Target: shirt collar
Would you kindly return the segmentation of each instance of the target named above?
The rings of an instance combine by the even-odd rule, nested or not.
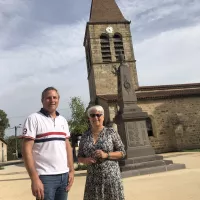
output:
[[[47,117],[49,117],[50,116],[48,111],[43,108],[42,109],[41,107],[40,112],[46,116]],[[59,116],[60,115],[59,112],[56,111],[56,116]]]

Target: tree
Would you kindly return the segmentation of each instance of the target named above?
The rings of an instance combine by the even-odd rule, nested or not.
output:
[[[87,130],[89,125],[88,122],[85,111],[86,110],[84,106],[84,104],[80,98],[81,97],[75,97],[71,98],[70,106],[71,112],[71,121],[70,119],[69,124],[70,132],[73,134],[78,135],[83,133]]]
[[[5,129],[9,127],[10,127],[9,120],[7,117],[7,114],[2,110],[0,110],[0,138],[4,138],[5,134]]]
[[[8,161],[11,160],[16,160],[17,158],[21,158],[21,154],[22,140],[21,138],[17,138],[14,136],[8,136],[10,137],[6,137],[5,140],[7,143],[7,157]],[[17,140],[17,150],[18,154],[16,157],[16,138]]]

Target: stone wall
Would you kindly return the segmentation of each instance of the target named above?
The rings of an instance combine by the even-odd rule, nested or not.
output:
[[[187,98],[161,99],[162,100],[148,100],[138,101],[138,105],[142,108],[143,111],[147,112],[152,122],[153,132],[153,136],[149,137],[151,144],[157,153],[162,153],[167,152],[178,151],[186,149],[193,149],[200,148],[200,97],[189,97]],[[115,103],[109,103],[109,112],[110,120],[112,121],[115,115],[117,109]],[[117,130],[116,124],[114,127]]]
[[[151,100],[139,101],[138,104],[143,110],[148,113],[152,121],[153,131],[154,136],[150,137],[151,143],[157,153],[165,152],[174,151],[185,149],[191,149],[200,148],[200,122],[199,124],[200,116],[200,97],[189,97],[187,98],[180,98],[157,100]]]
[[[151,143],[157,153],[181,150],[182,149],[192,149],[200,147],[200,125],[199,121],[200,113],[200,98],[196,97],[185,98],[179,98],[154,100],[156,99],[149,100],[140,100],[138,103],[141,108],[148,113],[152,121],[153,130],[153,134],[150,138]],[[87,25],[85,42],[87,62],[90,97],[91,102],[94,103],[97,95],[117,94],[117,77],[112,72],[114,67],[118,67],[119,63],[116,59],[113,39],[113,35],[119,32],[122,36],[125,55],[125,59],[131,68],[132,78],[132,82],[136,90],[138,87],[138,81],[134,53],[130,28],[130,24],[118,24],[91,24]],[[102,59],[100,38],[101,34],[106,33],[106,28],[111,25],[115,31],[111,34],[109,34],[111,57],[113,62],[103,63]],[[97,104],[103,105],[105,112],[105,121],[107,122],[112,121],[117,109],[115,103],[110,103],[108,108],[107,102],[101,99]]]

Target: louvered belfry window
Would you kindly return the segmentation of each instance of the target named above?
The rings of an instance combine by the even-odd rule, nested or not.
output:
[[[109,38],[108,36],[104,34],[105,35],[101,35],[100,38],[101,48],[102,58],[103,62],[110,62],[112,61],[111,57],[110,44]]]
[[[116,34],[112,37],[114,38],[114,44],[115,52],[115,56],[117,61],[119,60],[119,56],[121,52],[124,56],[124,49],[123,45],[122,36],[120,34]]]

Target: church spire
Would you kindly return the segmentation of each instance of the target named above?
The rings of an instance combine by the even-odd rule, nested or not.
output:
[[[124,17],[118,6],[115,1],[116,0],[92,0],[92,2],[90,14],[90,18],[89,22],[96,23],[115,22],[128,22]]]

